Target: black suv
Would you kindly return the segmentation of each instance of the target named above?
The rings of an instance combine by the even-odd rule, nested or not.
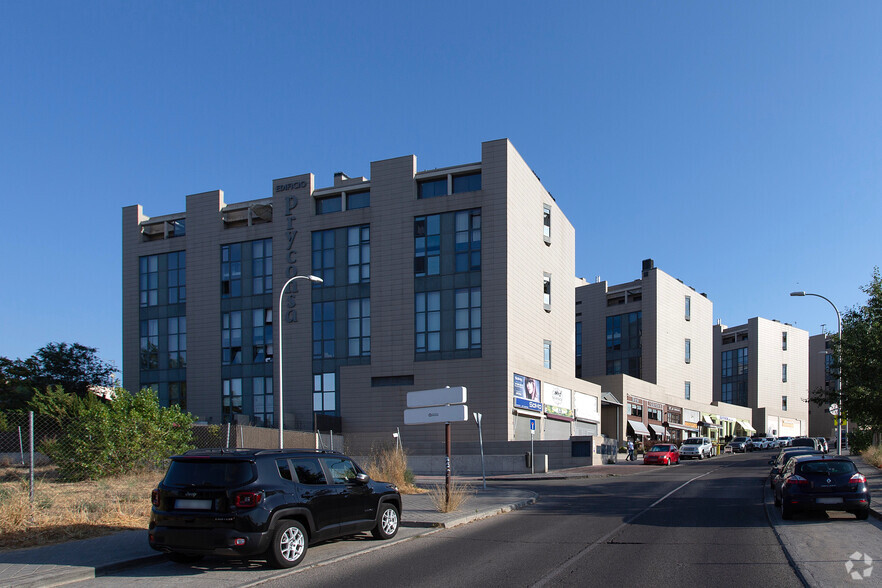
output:
[[[377,539],[389,539],[397,533],[402,506],[401,497],[395,485],[371,480],[353,460],[339,453],[302,449],[267,450],[263,449],[201,449],[174,456],[164,478],[152,493],[152,509],[149,527],[149,542],[152,548],[167,553],[172,560],[180,562],[195,561],[207,554],[260,559],[264,558],[275,567],[293,567],[302,561],[309,545],[320,541],[370,530]]]

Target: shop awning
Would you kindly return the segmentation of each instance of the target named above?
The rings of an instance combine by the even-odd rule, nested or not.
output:
[[[665,436],[666,432],[663,426],[654,424],[649,424],[649,426],[658,436],[663,437]]]
[[[641,422],[628,420],[628,424],[634,432],[636,434],[642,436],[649,436],[649,431],[645,425]]]
[[[601,392],[601,398],[602,404],[609,405],[613,405],[622,406],[622,403],[618,401],[616,397],[612,393],[608,392]]]
[[[702,419],[698,424],[703,427],[717,429],[722,429],[721,425],[715,424],[712,420],[711,415],[705,413],[701,413]]]
[[[698,432],[698,429],[694,427],[691,427],[678,424],[670,424],[669,423],[668,428],[672,429],[676,429],[685,431],[694,432]]]
[[[751,424],[746,421],[740,420],[736,422],[746,431],[751,434],[756,432],[756,428],[755,430],[751,425]]]

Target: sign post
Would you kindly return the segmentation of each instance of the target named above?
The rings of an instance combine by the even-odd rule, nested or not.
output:
[[[484,462],[483,442],[482,435],[482,414],[474,411],[473,415],[477,425],[479,433],[479,442],[481,455],[482,473],[482,485],[483,489],[486,489],[486,478]]]
[[[535,428],[536,424],[534,419],[530,419],[531,443],[530,462],[531,470],[531,474],[535,473],[534,472],[534,457],[535,459],[534,450],[534,442]]]
[[[446,505],[450,504],[451,450],[451,435],[450,422],[455,421],[468,421],[468,408],[465,404],[467,396],[467,387],[447,387],[439,389],[408,392],[407,397],[407,408],[404,412],[404,424],[420,424],[445,423],[446,464],[445,473],[445,495]]]

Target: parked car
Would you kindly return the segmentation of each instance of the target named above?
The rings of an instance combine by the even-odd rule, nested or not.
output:
[[[767,449],[769,446],[767,441],[765,437],[759,436],[761,437],[751,437],[750,440],[753,445],[754,450],[758,450]]]
[[[778,438],[779,447],[789,447],[792,440],[792,437],[788,436],[782,436]]]
[[[664,465],[679,464],[680,460],[680,454],[676,444],[654,444],[644,455],[644,465],[657,464]]]
[[[769,461],[769,465],[772,466],[769,475],[770,488],[774,489],[775,485],[775,478],[780,475],[788,460],[792,457],[799,455],[819,455],[821,452],[808,447],[794,447],[784,448],[780,450],[776,457]]]
[[[806,455],[791,458],[787,462],[775,486],[775,505],[780,507],[783,520],[790,519],[795,513],[806,510],[838,510],[853,513],[860,521],[868,518],[871,500],[870,491],[865,476],[859,472],[854,463],[849,458],[823,455]]]
[[[713,446],[711,440],[707,437],[689,437],[681,445],[679,449],[680,459],[687,459],[698,458],[699,460],[713,456]]]
[[[725,446],[733,453],[741,452],[743,453],[752,450],[752,447],[750,447],[750,442],[748,437],[735,437]]]
[[[172,458],[166,475],[152,494],[152,507],[148,536],[151,548],[167,553],[174,562],[194,561],[208,554],[244,558],[266,559],[273,566],[283,568],[296,566],[304,557],[309,545],[318,541],[369,531],[378,539],[389,539],[397,533],[402,510],[401,495],[393,484],[371,480],[353,460],[340,453],[302,449],[280,450],[245,449],[237,450],[203,450],[190,451]]]
[[[820,442],[816,439],[811,437],[797,437],[793,438],[790,444],[791,447],[811,447],[819,451],[821,448]]]
[[[818,437],[816,438],[820,445],[820,449],[825,454],[829,452],[829,447],[827,439],[823,437]]]

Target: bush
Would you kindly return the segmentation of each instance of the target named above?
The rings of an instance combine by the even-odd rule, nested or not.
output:
[[[875,445],[877,446],[872,446],[861,453],[866,462],[878,468],[882,468],[882,445]]]
[[[397,447],[385,448],[374,452],[364,466],[365,471],[372,479],[392,483],[399,487],[399,491],[403,494],[413,494],[418,493],[422,491],[413,485],[414,477],[412,471],[408,469],[406,453]]]
[[[151,390],[143,390],[133,396],[120,388],[116,400],[108,404],[95,402],[77,402],[71,411],[72,418],[65,423],[58,438],[41,444],[40,450],[50,456],[58,467],[61,480],[72,481],[121,475],[153,467],[161,467],[169,456],[191,448],[193,417],[188,413],[182,413],[178,405],[166,408],[160,406],[156,393]]]
[[[850,431],[847,436],[851,455],[858,455],[867,449],[872,445],[873,437],[872,432],[868,430],[855,429]]]

